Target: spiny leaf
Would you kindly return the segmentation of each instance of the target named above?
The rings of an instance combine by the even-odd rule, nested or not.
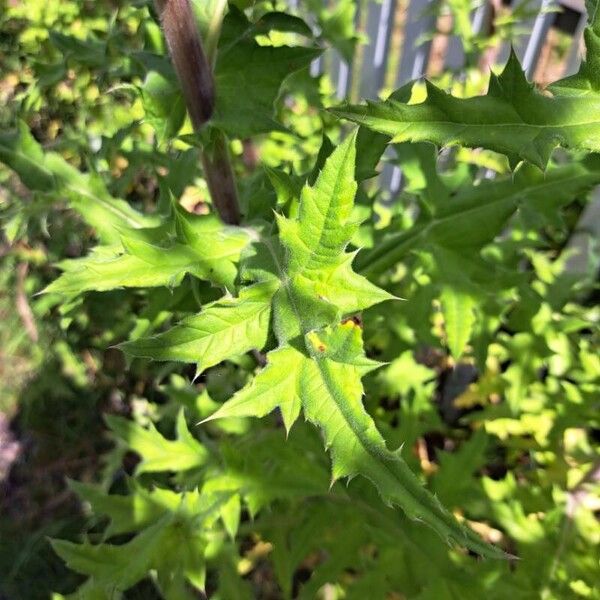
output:
[[[599,5],[596,0],[586,1],[586,6],[588,17],[588,25],[584,31],[584,37],[586,49],[585,58],[582,62],[577,73],[552,84],[550,88],[554,93],[565,95],[582,96],[592,94],[598,94],[600,90],[600,14]]]
[[[98,486],[73,481],[69,481],[69,486],[83,500],[89,503],[94,514],[110,517],[110,523],[105,532],[106,537],[141,530],[151,525],[168,513],[186,513],[192,515],[197,512],[199,495],[197,491],[191,491],[181,494],[168,489],[156,488],[151,490],[147,490],[134,480],[130,480],[130,493],[126,495],[108,494]]]
[[[359,311],[392,296],[353,271],[351,266],[355,255],[343,253],[356,226],[347,223],[351,213],[356,185],[353,174],[355,158],[354,137],[349,137],[328,160],[316,183],[303,189],[299,219],[278,218],[288,255],[283,260],[271,249],[276,265],[271,264],[272,272],[260,277],[266,281],[241,293],[239,299],[226,299],[216,302],[199,315],[191,317],[170,331],[155,337],[124,344],[123,349],[132,355],[163,360],[179,360],[198,363],[202,370],[214,365],[230,356],[263,346],[267,338],[272,299],[277,321],[275,328],[282,340],[350,313]],[[50,291],[61,290],[62,280],[81,290],[85,283],[77,271],[70,270],[49,287]],[[178,237],[188,243],[185,248],[195,247],[195,238],[191,236],[185,215],[176,211]],[[212,259],[215,255],[215,248],[207,248],[211,241],[203,238],[204,247],[198,258],[207,256]],[[100,283],[91,271],[87,279],[93,279],[93,285],[115,286],[108,276]],[[134,273],[126,263],[122,280],[132,282]],[[168,274],[152,270],[150,274],[156,278]],[[94,260],[94,270],[101,261]],[[157,258],[167,256],[156,252]],[[142,277],[149,273],[143,270]]]
[[[142,579],[152,570],[156,570],[159,585],[165,597],[185,598],[185,579],[199,589],[203,589],[205,576],[204,553],[206,545],[205,532],[218,518],[219,511],[231,494],[200,494],[196,492],[178,494],[170,493],[178,497],[181,506],[187,502],[187,511],[168,511],[125,544],[120,545],[104,543],[93,545],[86,541],[80,544],[59,540],[51,540],[53,548],[70,568],[91,578],[85,585],[112,592],[116,590],[125,591]]]
[[[219,418],[255,416],[262,417],[273,411],[276,407],[280,407],[285,426],[288,431],[298,417],[301,409],[300,387],[303,374],[304,358],[301,352],[290,346],[285,346],[271,352],[267,355],[267,366],[254,378],[250,384],[238,392],[210,417],[204,420],[204,422]]]
[[[169,526],[172,520],[172,515],[165,516],[136,536],[128,543],[121,545],[102,544],[94,545],[89,543],[77,544],[63,540],[52,540],[51,544],[55,552],[64,560],[68,567],[79,573],[93,577],[95,585],[123,591],[131,587],[145,576],[152,567],[169,531]]]
[[[432,527],[444,538],[466,546],[487,557],[503,557],[503,553],[480,540],[476,534],[461,526],[422,485],[398,454],[388,450],[382,437],[361,402],[363,391],[361,377],[379,365],[364,355],[360,327],[350,320],[343,324],[307,333],[306,338],[307,353],[287,345],[268,354],[268,365],[249,386],[236,394],[208,419],[254,415],[263,416],[279,405],[289,427],[302,408],[307,419],[323,430],[325,442],[332,455],[333,480],[360,474],[371,480],[386,503],[400,506],[411,518],[420,519]]]
[[[203,487],[203,492],[217,493],[221,491],[234,490],[242,496],[251,514],[256,515],[261,508],[276,500],[302,498],[319,494],[327,494],[330,482],[328,467],[322,457],[320,450],[320,440],[313,429],[306,425],[298,424],[285,435],[280,429],[256,431],[252,436],[227,440],[220,446],[224,464],[223,471],[207,481]],[[290,471],[289,464],[294,464],[294,469]]]
[[[352,257],[344,252],[356,225],[349,223],[356,186],[354,181],[355,159],[355,136],[351,136],[329,156],[314,186],[302,189],[298,219],[278,218],[280,234],[286,253],[283,260],[271,241],[263,240],[271,253],[274,274],[282,283],[274,297],[275,331],[280,346],[267,355],[267,365],[247,386],[237,393],[207,420],[225,417],[264,416],[279,406],[288,431],[303,409],[305,416],[322,430],[332,457],[333,479],[361,474],[373,482],[386,503],[398,505],[411,517],[421,519],[436,530],[444,538],[466,546],[486,556],[503,556],[502,552],[482,542],[476,534],[460,525],[421,484],[399,455],[388,450],[372,419],[362,405],[362,377],[380,364],[365,357],[360,327],[351,319],[340,324],[340,315],[352,307],[355,311],[366,306],[357,306],[364,297],[367,307],[391,296],[371,285],[374,294],[357,294],[352,298],[314,293],[316,281],[327,291],[328,279],[342,266],[350,274]],[[269,267],[261,262],[261,268],[252,270],[267,279]]]
[[[254,348],[261,349],[265,344],[268,336],[271,306],[271,298],[277,286],[274,282],[265,282],[243,289],[238,298],[224,298],[207,306],[200,314],[185,319],[178,325],[162,334],[125,343],[120,346],[128,355],[159,360],[169,360],[198,363],[198,373],[218,363],[228,357],[242,354]]]
[[[482,147],[524,159],[544,169],[555,146],[600,151],[600,95],[591,94],[576,98],[565,95],[549,96],[538,91],[527,81],[517,58],[513,51],[501,76],[492,75],[487,96],[460,99],[450,95],[428,82],[426,100],[420,104],[410,105],[390,99],[384,102],[370,102],[365,105],[348,105],[333,109],[332,113],[393,137],[393,141],[429,141],[439,145],[458,144],[471,147]]]
[[[119,239],[118,227],[142,228],[157,224],[157,218],[140,214],[125,202],[111,197],[100,177],[94,174],[86,174],[82,173],[66,162],[59,154],[52,152],[44,152],[41,146],[36,142],[25,123],[20,122],[17,131],[0,135],[0,160],[9,166],[18,174],[25,185],[33,191],[57,194],[67,198],[71,207],[80,214],[83,220],[93,227],[104,242],[115,242]]]
[[[302,190],[298,217],[293,220],[279,215],[277,220],[281,241],[286,251],[285,264],[282,268],[283,288],[275,297],[276,332],[281,342],[354,312],[360,311],[373,305],[394,297],[353,272],[351,265],[355,255],[343,252],[359,224],[350,221],[357,186],[354,177],[356,154],[355,142],[357,136],[351,135],[329,156],[313,187],[307,184]]]
[[[299,215],[297,219],[291,220],[281,216],[278,220],[281,239],[289,252],[287,263],[289,274],[301,273],[310,278],[310,272],[330,268],[339,264],[339,258],[356,229],[357,224],[349,223],[357,187],[353,174],[356,157],[355,135],[349,137],[328,159],[313,187],[306,185],[301,192]]]
[[[163,286],[172,287],[180,283],[185,274],[189,273],[198,278],[231,287],[237,273],[234,263],[249,240],[248,235],[243,229],[222,225],[213,216],[186,222],[182,243],[176,241],[162,247],[155,242],[152,228],[144,233],[152,242],[146,241],[133,230],[121,230],[121,248],[108,248],[101,256],[96,253],[84,258],[69,261],[59,264],[66,271],[45,289],[46,292],[70,294],[93,290],[103,291],[124,287],[152,287]]]
[[[162,436],[151,423],[147,430],[130,420],[112,415],[106,415],[106,421],[111,430],[132,450],[141,455],[143,461],[136,467],[136,473],[168,471],[181,471],[203,466],[207,461],[209,454],[205,447],[192,436],[186,424],[183,410],[178,414],[176,432],[177,436],[175,440],[169,440]]]

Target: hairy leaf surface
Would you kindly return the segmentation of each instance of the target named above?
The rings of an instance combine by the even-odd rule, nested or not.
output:
[[[271,306],[271,298],[275,290],[274,282],[265,282],[243,289],[238,298],[224,298],[207,306],[201,313],[183,320],[180,324],[164,333],[156,336],[122,344],[121,348],[129,355],[157,360],[168,360],[197,363],[199,372],[217,364],[228,357],[243,353],[255,348],[260,350],[265,344],[268,336]]]

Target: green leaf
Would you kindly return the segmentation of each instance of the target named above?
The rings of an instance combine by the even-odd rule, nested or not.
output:
[[[79,573],[93,577],[96,585],[123,591],[131,587],[145,576],[150,570],[165,541],[172,519],[171,514],[165,516],[136,536],[131,541],[121,545],[101,544],[93,545],[88,542],[77,544],[62,540],[50,540],[54,551],[64,560],[68,567]]]
[[[252,349],[261,349],[265,344],[268,336],[271,307],[271,299],[277,287],[274,282],[265,282],[243,289],[238,298],[224,298],[209,305],[199,314],[188,318],[175,327],[159,335],[124,343],[120,347],[131,356],[162,360],[169,360],[198,363],[198,373],[218,363],[228,357],[242,354]]]
[[[458,360],[461,356],[467,343],[470,339],[475,321],[475,302],[471,295],[453,287],[445,286],[442,291],[441,300],[442,311],[444,319],[447,345],[451,352],[454,359]]]
[[[125,591],[155,570],[162,593],[168,598],[186,598],[190,597],[185,585],[185,579],[198,589],[204,589],[205,563],[204,555],[206,547],[205,531],[214,524],[222,507],[230,498],[230,494],[200,494],[196,492],[177,493],[169,492],[177,498],[179,506],[176,511],[168,511],[125,544],[119,545],[102,543],[93,545],[86,541],[82,545],[60,540],[51,540],[52,547],[70,568],[91,578],[80,589],[81,593],[90,587],[103,589],[112,596],[115,590]]]
[[[82,40],[70,35],[66,35],[55,30],[49,32],[50,41],[64,56],[64,60],[75,59],[77,63],[98,69],[105,67],[108,59],[107,53],[108,47],[107,43],[93,39]]]
[[[0,159],[17,173],[25,185],[33,191],[55,194],[67,199],[72,209],[79,213],[83,220],[94,228],[100,238],[106,242],[116,242],[119,238],[118,227],[135,228],[149,227],[158,223],[158,219],[153,216],[146,216],[139,213],[123,200],[112,198],[98,175],[82,173],[66,162],[59,154],[52,152],[44,152],[42,148],[35,140],[24,123],[20,122],[17,131],[0,135]]]
[[[579,70],[576,74],[558,81],[549,86],[551,90],[558,94],[577,96],[583,96],[600,93],[600,13],[596,0],[586,1],[586,6],[588,18],[588,26],[584,31],[584,37],[586,49],[585,58],[582,62]]]
[[[108,494],[98,486],[73,481],[69,481],[69,486],[83,500],[89,503],[93,512],[98,515],[105,515],[110,518],[110,523],[105,532],[106,537],[140,530],[153,524],[167,513],[186,512],[192,514],[196,509],[198,493],[194,491],[183,494],[166,489],[156,488],[152,490],[147,490],[134,480],[130,480],[130,493],[126,495]]]
[[[203,492],[218,493],[230,490],[240,493],[253,517],[262,508],[277,500],[286,499],[299,499],[320,494],[327,494],[330,485],[329,466],[322,460],[321,441],[315,430],[299,422],[293,429],[285,434],[280,429],[256,431],[250,436],[229,439],[220,446],[224,464],[222,473],[210,478],[203,487]],[[294,469],[288,468],[293,463]]]
[[[218,418],[255,416],[262,417],[273,411],[276,407],[280,408],[285,427],[288,431],[299,416],[301,407],[300,387],[303,375],[304,357],[301,352],[290,346],[285,346],[271,352],[267,355],[267,366],[253,379],[251,383],[238,392],[210,417],[204,420],[203,423]]]
[[[488,445],[488,437],[484,431],[478,429],[471,438],[463,443],[458,450],[451,452],[441,451],[439,455],[440,468],[434,475],[432,481],[432,488],[442,501],[452,506],[464,506],[467,494],[470,498],[476,499],[476,491],[480,486],[479,480],[475,478],[475,473],[486,464],[486,457],[485,452]]]
[[[136,473],[168,471],[182,471],[200,467],[206,464],[209,454],[205,447],[192,436],[187,427],[183,410],[178,414],[176,432],[177,436],[175,440],[169,440],[162,436],[151,423],[147,430],[131,420],[111,415],[105,417],[107,424],[116,436],[125,442],[128,447],[142,457],[142,462],[136,467]]]
[[[215,69],[216,99],[215,112],[211,123],[225,131],[229,136],[244,139],[260,133],[284,129],[274,118],[274,104],[284,80],[292,73],[308,66],[312,60],[320,54],[320,50],[315,48],[259,45],[255,40],[252,34],[253,27],[242,13],[233,9],[225,18]]]
[[[155,71],[149,71],[140,90],[143,106],[145,113],[145,120],[156,130],[158,143],[160,144],[175,136],[183,125],[186,114],[186,107],[179,89],[175,83],[169,80],[161,74]]]
[[[329,281],[340,267],[350,274],[352,256],[344,252],[357,224],[349,222],[355,191],[355,135],[348,137],[328,158],[314,186],[305,185],[301,195],[298,218],[278,217],[280,236],[286,252],[283,258],[270,240],[262,240],[271,253],[273,272],[280,278],[281,287],[274,296],[275,332],[280,346],[267,355],[267,366],[248,384],[205,421],[222,417],[264,416],[279,406],[288,431],[303,409],[305,417],[321,429],[332,456],[333,480],[360,474],[373,482],[385,503],[399,505],[410,517],[421,519],[433,528],[444,538],[466,546],[486,556],[504,556],[501,551],[485,544],[476,534],[460,525],[421,484],[399,455],[388,450],[372,419],[362,405],[363,388],[361,378],[380,364],[365,357],[360,328],[351,318],[340,324],[340,316],[345,312],[365,308],[392,296],[356,276],[354,294],[337,297]],[[268,267],[261,263],[261,268],[252,270],[268,279]],[[315,293],[316,286],[320,286],[324,294]]]
[[[344,324],[310,332],[306,336],[307,353],[288,345],[269,353],[267,367],[257,375],[251,384],[236,394],[208,419],[256,415],[263,416],[278,406],[282,412],[286,426],[290,427],[302,408],[307,419],[323,430],[326,445],[331,451],[333,478],[350,477],[360,474],[371,480],[386,503],[398,505],[412,518],[421,520],[433,528],[445,539],[464,545],[485,556],[503,558],[503,553],[481,541],[477,535],[459,524],[423,486],[398,453],[389,452],[382,437],[361,402],[363,391],[361,377],[380,365],[364,356],[360,328],[351,319]]]
[[[357,34],[355,17],[357,9],[357,4],[352,0],[340,0],[332,6],[325,4],[319,0],[307,0],[307,4],[316,17],[320,31],[320,35],[337,50],[338,50],[346,62],[351,63],[354,57],[355,48],[360,39]]]
[[[509,220],[521,206],[527,206],[541,214],[554,214],[562,207],[600,183],[600,158],[594,154],[581,161],[558,167],[550,166],[545,173],[530,165],[521,165],[512,177],[503,178],[460,189],[453,196],[438,183],[436,187],[437,200],[431,206],[433,213],[424,216],[408,230],[394,233],[385,238],[372,250],[360,254],[356,261],[359,272],[370,275],[380,273],[394,266],[411,251],[431,243],[447,248],[453,248],[464,253],[464,248],[470,248],[470,253],[490,242],[503,230]]]
[[[102,254],[95,253],[88,257],[64,262],[59,265],[66,271],[46,288],[45,292],[75,294],[90,290],[103,291],[124,287],[153,287],[162,286],[173,287],[180,283],[186,273],[202,279],[232,288],[237,271],[234,263],[238,260],[241,251],[249,242],[249,235],[245,230],[224,225],[212,216],[196,218],[178,215],[179,226],[183,243],[173,242],[164,246],[158,245],[154,231],[161,233],[163,228],[143,232],[150,242],[134,230],[121,230],[122,249],[109,248]]]
[[[297,219],[291,220],[280,216],[278,222],[281,239],[289,252],[287,263],[289,273],[293,275],[303,273],[310,278],[311,272],[330,268],[339,264],[340,256],[356,229],[357,224],[349,222],[354,203],[354,198],[357,188],[353,175],[356,157],[355,136],[351,136],[326,160],[326,167],[322,170],[313,187],[306,185],[301,192],[299,215]]]
[[[302,190],[298,217],[293,220],[279,215],[277,219],[281,241],[286,250],[284,290],[275,297],[275,318],[281,339],[290,338],[323,325],[350,313],[357,312],[394,297],[351,270],[355,254],[343,252],[360,224],[350,221],[357,185],[354,178],[356,156],[355,135],[351,135],[328,158],[313,187],[307,184]]]
[[[392,137],[394,142],[414,141],[429,141],[441,146],[455,144],[472,147],[483,147],[512,156],[517,156],[542,168],[546,166],[553,148],[560,146],[600,152],[600,96],[590,95],[576,98],[564,95],[549,96],[540,92],[527,81],[514,51],[500,76],[491,75],[487,96],[462,99],[451,96],[427,81],[427,98],[423,103],[411,105],[392,99],[382,102],[370,102],[365,105],[348,105],[333,109],[333,113]]]

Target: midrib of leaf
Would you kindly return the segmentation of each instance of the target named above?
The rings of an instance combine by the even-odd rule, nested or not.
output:
[[[405,510],[411,518],[422,519],[442,537],[450,541],[450,538],[459,543],[463,543],[483,556],[505,557],[504,553],[486,544],[471,530],[460,525],[452,515],[445,510],[436,498],[427,491],[399,455],[392,454],[385,446],[385,442],[374,426],[377,438],[373,440],[364,435],[364,430],[352,415],[352,406],[345,399],[329,369],[325,359],[315,360],[330,397],[334,400],[336,406],[344,421],[369,457],[388,475],[389,485],[395,489],[395,502]],[[375,486],[379,488],[381,483],[381,476],[377,473],[367,473],[360,470],[360,474],[370,479]],[[330,440],[330,445],[334,447],[334,441]],[[390,500],[386,493],[386,501]]]
[[[368,514],[371,519],[375,522],[379,522],[379,526],[378,530],[380,534],[388,539],[391,544],[396,544],[399,536],[412,547],[425,557],[429,557],[430,553],[430,549],[426,542],[422,543],[419,539],[404,528],[398,525],[398,521],[382,511],[375,509],[372,505],[355,495],[350,496],[346,495],[329,493],[328,495],[320,494],[315,496],[325,501],[347,505],[350,507],[356,507]],[[447,563],[440,563],[436,561],[429,561],[429,568],[433,569],[438,572],[441,576],[451,579],[456,576],[456,572],[453,572],[447,565]]]
[[[377,248],[365,253],[363,260],[357,259],[357,272],[366,276],[372,276],[378,274],[394,265],[405,253],[407,248],[417,241],[427,236],[431,229],[455,218],[459,215],[464,215],[468,219],[470,213],[475,212],[486,206],[508,201],[515,202],[519,196],[526,195],[529,191],[534,190],[538,193],[543,193],[546,187],[551,191],[558,184],[568,184],[580,181],[584,182],[590,176],[589,172],[567,178],[540,184],[530,184],[510,195],[495,199],[492,203],[473,206],[465,210],[447,214],[442,217],[435,217],[428,223],[421,226],[414,226],[411,230],[398,232],[390,236],[379,244]]]
[[[600,126],[600,122],[596,119],[590,119],[590,121],[586,121],[575,123],[564,124],[559,122],[550,124],[537,124],[525,121],[519,121],[504,123],[467,123],[460,121],[444,120],[440,121],[426,120],[416,120],[406,124],[400,132],[402,134],[408,129],[422,123],[429,125],[442,126],[462,126],[461,132],[472,128],[476,129],[480,132],[482,127],[489,128],[527,128],[545,130],[559,129],[560,130],[594,126],[596,127]],[[387,124],[389,121],[380,117],[367,117]],[[404,122],[401,121],[395,121],[400,125]],[[394,137],[400,134],[396,133]]]
[[[269,303],[262,303],[263,308],[256,312],[251,313],[245,318],[239,321],[228,321],[221,316],[216,317],[227,325],[216,334],[206,329],[186,324],[182,324],[183,327],[188,327],[205,334],[206,338],[201,338],[200,343],[203,339],[207,339],[206,347],[204,354],[210,353],[210,349],[216,345],[220,346],[224,345],[223,340],[228,338],[228,346],[232,345],[233,338],[237,330],[245,327],[249,323],[253,323],[262,320],[264,313],[270,311],[270,307]],[[194,340],[189,342],[179,344],[174,347],[198,344],[198,340]],[[211,318],[215,318],[214,314]]]
[[[261,236],[257,231],[257,235],[268,250],[273,260],[273,263],[276,268],[278,277],[291,305],[301,330],[302,334],[306,334],[310,331],[310,327],[302,317],[299,309],[297,300],[290,284],[290,280],[283,266],[280,262],[276,252],[267,236]],[[324,223],[319,234],[319,239],[318,246],[320,247],[326,235],[328,221],[335,220],[335,214],[339,204],[330,201],[326,214],[324,214]],[[318,256],[316,250],[311,250],[301,236],[296,236],[309,251],[309,257],[305,264],[302,268],[307,269],[316,268],[310,266],[310,263],[315,256]],[[331,195],[332,198],[337,198],[340,190],[343,186],[343,179],[341,171],[335,181]],[[313,200],[315,206],[323,214],[317,202]],[[352,150],[349,144],[346,156]]]
[[[277,274],[282,287],[285,291],[291,306],[297,319],[300,324],[302,333],[304,334],[308,333],[309,329],[306,325],[302,318],[296,302],[296,299],[291,288],[289,276],[288,278],[283,267],[279,261],[277,254],[270,241],[265,237],[260,237],[266,248],[267,248],[273,259],[273,263],[277,270]]]
[[[415,474],[411,471],[400,456],[395,456],[386,449],[384,440],[376,429],[381,449],[364,435],[364,430],[351,414],[351,407],[337,388],[325,362],[313,359],[326,386],[327,390],[344,422],[369,457],[383,468],[392,486],[397,490],[396,502],[410,514],[425,521],[444,538],[451,538],[486,556],[492,556],[492,547],[488,546],[474,533],[460,525],[422,486]],[[264,242],[272,257],[282,283],[303,333],[308,333],[308,328],[301,317],[293,291],[275,252],[269,241],[265,239]],[[377,474],[360,472],[378,487]],[[499,549],[495,557],[504,556]]]
[[[12,149],[9,151],[24,160],[30,165],[34,167],[35,169],[43,171],[47,174],[47,176],[54,180],[56,180],[54,173],[43,164],[44,163],[40,164],[36,162],[30,157],[19,150],[14,150]]]

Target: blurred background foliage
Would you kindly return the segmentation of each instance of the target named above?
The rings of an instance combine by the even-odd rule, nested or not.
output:
[[[194,370],[173,363],[126,362],[114,344],[161,330],[215,297],[215,290],[189,276],[177,287],[88,293],[84,296],[36,295],[57,276],[57,262],[86,255],[97,235],[63,187],[44,181],[31,182],[0,165],[1,252],[0,289],[0,598],[33,600],[71,593],[83,581],[53,552],[47,538],[81,541],[83,532],[103,540],[102,505],[93,491],[124,493],[154,506],[148,491],[154,483],[183,491],[202,479],[191,464],[152,474],[141,469],[160,447],[163,459],[176,460],[184,450],[166,444],[184,409],[189,428],[179,419],[179,438],[192,447],[219,444],[222,461],[253,484],[240,525],[228,497],[215,509],[225,524],[207,516],[207,593],[214,598],[573,598],[600,598],[599,456],[598,251],[593,246],[582,270],[569,271],[569,242],[600,168],[596,159],[556,152],[548,176],[556,171],[556,188],[538,197],[531,191],[543,175],[523,166],[514,177],[519,208],[508,215],[480,214],[479,236],[458,212],[453,235],[467,238],[480,249],[467,260],[457,239],[455,254],[413,234],[435,205],[455,197],[485,201],[506,181],[514,181],[506,158],[491,152],[456,149],[440,152],[426,144],[399,144],[387,161],[401,165],[406,182],[393,203],[372,179],[360,188],[357,213],[364,222],[354,243],[367,251],[396,235],[393,268],[376,274],[390,291],[407,301],[380,305],[363,314],[367,352],[388,364],[368,377],[366,405],[391,448],[404,444],[406,458],[443,502],[465,517],[485,539],[502,545],[522,560],[508,563],[479,562],[441,545],[434,535],[373,502],[359,505],[352,498],[371,495],[365,483],[338,484],[317,509],[313,498],[326,493],[329,485],[328,460],[314,431],[298,423],[287,444],[275,417],[270,431],[247,419],[203,428],[192,427],[243,384],[256,363],[248,356],[212,368],[193,383]],[[152,217],[160,214],[173,194],[187,210],[204,215],[212,210],[189,125],[172,85],[144,61],[144,53],[164,53],[164,43],[151,3],[101,0],[0,0],[0,124],[3,134],[25,122],[32,136],[25,151],[35,158],[37,144],[83,172],[92,173],[108,193]],[[340,140],[341,124],[322,109],[335,103],[335,84],[325,75],[312,77],[307,66],[285,79],[274,103],[280,130],[231,142],[243,202],[273,205],[276,184],[259,165],[276,169],[291,187],[312,170],[323,139]],[[447,1],[435,9],[453,16],[453,28],[469,45],[465,70],[435,74],[438,85],[468,97],[486,90],[488,76],[477,68],[480,53],[519,33],[519,25],[527,16],[527,3],[498,14],[494,38],[477,36],[468,27],[471,3]],[[342,0],[329,4],[306,0],[297,13],[311,23],[318,43],[349,57],[366,42],[366,34],[354,26],[356,3]],[[288,25],[256,34],[260,44],[279,46],[304,34]],[[283,3],[234,1],[230,6],[245,11],[252,24]],[[124,597],[155,598],[167,584],[141,578]],[[566,168],[583,168],[584,184],[569,188],[559,177]],[[141,427],[157,424],[154,441],[123,425],[122,416]],[[286,472],[284,458],[299,467],[296,473]],[[416,101],[424,91],[419,84],[411,91]],[[113,414],[109,431],[102,417]],[[69,478],[89,486],[66,485]],[[551,201],[554,211],[539,209]]]

